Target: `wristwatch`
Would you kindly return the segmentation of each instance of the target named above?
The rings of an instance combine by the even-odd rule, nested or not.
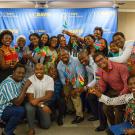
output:
[[[42,108],[46,105],[43,104],[41,104],[40,107]]]

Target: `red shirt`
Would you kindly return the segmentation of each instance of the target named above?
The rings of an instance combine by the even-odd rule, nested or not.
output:
[[[99,68],[98,72],[99,70],[98,74],[100,77],[99,81],[98,82],[100,87],[103,93],[106,89],[107,84],[109,84],[111,88],[113,88],[115,90],[119,91],[120,95],[127,93],[128,93],[128,91],[127,80],[129,75],[127,66],[126,65],[114,62],[112,62],[108,60],[108,70],[109,68],[108,72],[103,70],[104,69]]]
[[[0,49],[0,54],[1,52],[4,58],[4,60],[6,64],[10,64],[13,60],[17,62],[18,60],[18,56],[15,50],[15,48],[12,48],[8,46],[2,45],[2,47]]]

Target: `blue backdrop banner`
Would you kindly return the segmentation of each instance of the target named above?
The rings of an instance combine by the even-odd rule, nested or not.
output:
[[[30,34],[36,32],[40,34],[45,32],[52,36],[56,35],[62,32],[63,28],[71,31],[81,36],[84,36],[88,34],[92,34],[93,32],[94,27],[99,26],[103,28],[104,32],[104,33],[103,37],[107,39],[108,42],[110,42],[112,38],[112,36],[117,30],[117,10],[112,8],[96,8],[76,9],[11,9],[3,8],[5,9],[0,9],[0,31],[7,29],[11,30],[14,34],[15,38],[13,44],[15,44],[17,36],[20,35],[25,35],[28,40],[29,33]],[[27,41],[27,45],[28,43],[30,41]]]

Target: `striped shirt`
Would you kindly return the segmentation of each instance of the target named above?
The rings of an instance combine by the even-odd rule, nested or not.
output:
[[[17,97],[19,96],[21,88],[22,88],[23,82],[24,81],[16,82],[14,81],[11,76],[8,76],[0,85],[0,117],[1,117],[3,112],[6,107],[12,105],[11,99],[12,100]]]

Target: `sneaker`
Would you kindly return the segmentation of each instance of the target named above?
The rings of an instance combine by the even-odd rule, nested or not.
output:
[[[76,124],[82,122],[84,119],[84,117],[76,116],[74,120],[73,119],[72,124]]]

